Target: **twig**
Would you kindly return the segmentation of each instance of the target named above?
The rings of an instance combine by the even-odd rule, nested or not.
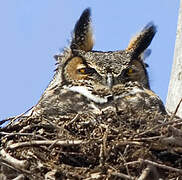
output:
[[[30,125],[29,125],[22,127],[22,129],[18,132],[22,133],[29,129],[31,129],[32,126]]]
[[[138,160],[136,161],[128,162],[123,165],[134,165],[140,163]]]
[[[179,173],[182,174],[182,170],[180,169],[175,168],[165,165],[154,162],[149,160],[145,160],[140,158],[139,161],[141,163],[149,164],[150,165],[160,168],[165,169],[170,171],[174,171]]]
[[[123,153],[123,155],[120,151],[119,153],[124,163],[126,163],[125,157],[124,156],[127,152],[128,147],[129,149],[129,145],[126,145],[125,149]],[[128,176],[132,177],[131,176],[129,170],[128,165],[125,164],[125,166]]]
[[[125,148],[122,156],[125,157],[127,154],[127,152],[130,146],[128,145],[127,144]]]
[[[30,175],[32,175],[30,171],[23,169],[19,169],[11,165],[6,162],[4,162],[0,160],[0,165],[6,167],[10,168],[11,169],[16,172],[26,175],[27,177],[31,177],[29,176],[33,177]],[[40,179],[40,177],[36,175],[33,175],[37,177],[37,179]],[[13,172],[12,173],[13,175]]]
[[[7,121],[9,121],[9,117],[8,119],[0,120],[0,126],[6,122]]]
[[[0,152],[1,157],[0,160],[0,161],[4,161],[11,165],[12,166],[18,169],[26,169],[29,165],[28,161],[24,160],[20,160],[16,159],[15,158],[11,156],[7,153],[6,152],[3,148]]]
[[[172,126],[169,126],[168,129],[169,133],[170,131],[171,133],[174,137],[182,137],[182,131],[181,130],[176,128]]]
[[[23,142],[11,144],[7,146],[7,148],[12,150],[15,149],[23,147],[32,146],[51,145],[55,143],[55,146],[64,146],[68,147],[69,146],[80,145],[84,143],[87,143],[82,141],[83,140],[68,140],[64,141],[58,140],[36,140],[29,142],[30,141],[26,142]]]
[[[48,122],[53,128],[57,129],[61,129],[62,128],[48,119],[46,117],[44,120]]]
[[[158,125],[157,125],[150,129],[140,133],[137,133],[133,136],[141,136],[142,134],[142,136],[152,131],[160,128],[171,124],[181,122],[182,120],[182,119],[180,119],[173,121],[169,121],[165,123]]]
[[[140,138],[132,139],[135,141],[150,141],[162,138],[164,136],[156,136],[152,137]]]
[[[150,179],[157,180],[159,179],[159,175],[155,167],[150,165],[148,165],[147,168],[144,169],[142,173],[138,179],[139,180],[146,180],[150,178]]]
[[[104,148],[102,143],[100,146],[99,160],[100,167],[101,166],[105,165],[104,164],[104,158],[105,160],[104,155]]]
[[[177,127],[182,125],[182,122],[178,123],[177,123],[173,125],[173,127]]]
[[[25,178],[26,177],[22,174],[19,175],[15,178],[12,180],[24,180]]]
[[[139,163],[143,163],[151,165],[157,167],[164,169],[166,169],[170,171],[174,171],[179,173],[182,174],[182,170],[175,168],[165,165],[161,164],[148,160],[146,160],[139,158],[139,160],[126,163],[124,164],[127,165],[134,165]]]
[[[50,130],[54,130],[55,128],[55,127],[49,124],[45,124],[39,123],[37,124],[33,124],[25,126],[23,127],[22,125],[22,129],[18,132],[23,133],[29,131],[29,130],[32,131],[32,129],[42,128]]]
[[[80,115],[79,113],[75,115],[75,116],[70,122],[65,125],[69,126],[67,125],[71,124],[77,120],[78,120],[78,119]]]
[[[126,141],[121,141],[116,144],[116,147],[127,145],[135,145],[142,146],[143,144],[143,142],[134,141],[130,141],[124,140]]]
[[[151,171],[151,169],[148,165],[148,167],[144,169],[142,173],[138,179],[139,180],[145,180]]]
[[[111,176],[116,176],[114,177],[122,178],[130,180],[134,180],[135,178],[122,173],[112,172],[111,171]]]
[[[58,130],[58,137],[57,135],[58,138],[61,137],[63,132],[67,132],[69,131],[65,128],[63,127],[66,125],[62,124],[60,127],[58,124],[54,123],[48,119],[47,118],[43,119],[48,122],[51,126],[57,130]],[[78,116],[78,114],[73,118],[75,121]],[[51,148],[50,146],[49,148]]]
[[[48,180],[53,180],[57,178],[55,176],[57,171],[56,169],[52,169],[54,170],[48,171],[45,175],[45,179]]]
[[[28,110],[24,112],[19,115],[15,116],[11,118],[9,118],[7,119],[11,121],[6,125],[6,127],[10,125],[16,120],[24,115],[31,110],[34,106],[32,106],[32,107],[28,109]],[[26,115],[25,117],[27,117]]]
[[[48,150],[52,150],[50,149],[52,148],[57,144],[59,140],[58,139],[52,143],[48,148]]]
[[[166,145],[174,146],[177,147],[182,147],[182,138],[180,137],[176,137],[172,136],[170,137],[166,137],[161,139],[160,142]]]
[[[172,119],[176,116],[176,112],[177,113],[180,106],[182,102],[182,97],[178,104],[173,114],[169,120],[170,121],[174,120]]]
[[[8,168],[13,170],[17,172],[20,172],[20,170],[16,168],[4,161],[3,163],[3,160],[0,160],[0,164],[2,168],[2,166],[7,167],[8,167]],[[22,173],[24,171],[23,169]],[[2,171],[4,171],[3,169]]]
[[[101,173],[99,172],[94,173],[90,174],[90,177],[84,179],[87,180],[100,179],[103,177]],[[83,177],[79,178],[77,179],[83,179]]]
[[[0,132],[0,135],[7,135],[3,137],[2,138],[2,139],[7,138],[9,137],[18,135],[19,136],[32,136],[46,140],[48,139],[44,137],[39,135],[35,135],[34,133],[10,133],[4,132]]]
[[[106,158],[107,153],[106,155],[106,148],[107,150],[106,146],[108,134],[108,126],[104,126],[105,130],[104,134],[102,138],[102,143],[100,147],[100,155],[99,153],[100,161],[100,166],[103,166]],[[102,124],[101,126],[103,127]]]
[[[182,99],[181,99],[176,108],[174,113],[173,114],[170,118],[168,122],[158,125],[152,128],[141,133],[136,134],[133,136],[140,136],[152,131],[160,128],[166,126],[177,122],[181,122],[182,120],[182,119],[177,119],[179,120],[172,121],[176,115],[177,112],[179,108],[181,103],[182,103]]]
[[[6,119],[0,120],[0,126],[6,122],[8,121],[12,121],[14,118],[16,121],[17,116],[12,116],[14,117],[10,117]],[[21,116],[23,118],[28,116]],[[25,111],[25,113],[26,113],[26,112]],[[19,116],[19,115],[18,114],[18,116]],[[8,123],[8,125],[9,125],[9,124]],[[7,125],[6,124],[6,126],[7,126]]]

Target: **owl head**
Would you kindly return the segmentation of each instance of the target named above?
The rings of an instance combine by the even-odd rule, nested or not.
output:
[[[71,41],[69,48],[64,50],[63,54],[54,56],[58,63],[58,65],[55,76],[52,82],[49,87],[61,85],[61,86],[74,87],[78,87],[82,86],[89,87],[104,87],[111,90],[115,86],[119,84],[125,84],[129,82],[136,82],[146,89],[150,89],[147,71],[146,70],[146,65],[144,61],[143,54],[147,48],[150,44],[156,32],[156,27],[151,23],[150,23],[130,41],[128,46],[125,50],[111,51],[105,52],[93,50],[94,43],[91,22],[91,12],[89,8],[86,8],[83,12],[76,24],[73,33]]]

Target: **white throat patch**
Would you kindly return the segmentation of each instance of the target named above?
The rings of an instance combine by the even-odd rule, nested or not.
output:
[[[64,89],[70,90],[71,91],[76,92],[95,102],[96,103],[102,104],[108,102],[110,96],[101,97],[98,95],[94,95],[90,90],[89,92],[89,88],[84,86],[64,86]],[[131,89],[130,93],[127,92],[120,95],[115,96],[114,95],[113,100],[116,100],[120,98],[122,99],[123,98],[130,95],[133,95],[144,92],[144,90],[136,88],[132,88],[134,89]]]
[[[101,103],[100,104],[108,102],[108,101],[107,97],[100,97],[96,95],[93,95],[89,89],[87,87],[83,86],[75,86],[67,87],[69,86],[64,86],[64,88],[74,92],[77,92],[81,94],[91,100],[97,103]]]

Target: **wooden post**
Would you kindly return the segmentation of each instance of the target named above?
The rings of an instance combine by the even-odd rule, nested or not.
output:
[[[171,76],[169,85],[167,99],[166,103],[166,107],[169,112],[174,112],[176,108],[176,107],[182,98],[182,0],[180,2],[180,3],[178,22],[176,39],[174,56],[174,60],[172,68]],[[178,110],[178,111],[177,115],[181,117],[182,119],[182,105],[181,105]]]

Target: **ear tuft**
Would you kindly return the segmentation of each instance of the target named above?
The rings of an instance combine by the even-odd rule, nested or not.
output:
[[[92,50],[94,42],[93,41],[93,36],[91,24],[91,20],[90,15],[91,17],[91,12],[90,8],[86,8],[88,9],[85,9],[77,22],[74,29],[71,45],[71,49],[74,50],[81,50],[88,51]]]
[[[133,54],[133,55],[135,58],[141,55],[141,53],[143,53],[150,44],[154,36],[157,31],[156,26],[151,22],[145,26],[143,30],[134,37],[130,42],[127,48],[126,49],[127,51],[131,51]]]

